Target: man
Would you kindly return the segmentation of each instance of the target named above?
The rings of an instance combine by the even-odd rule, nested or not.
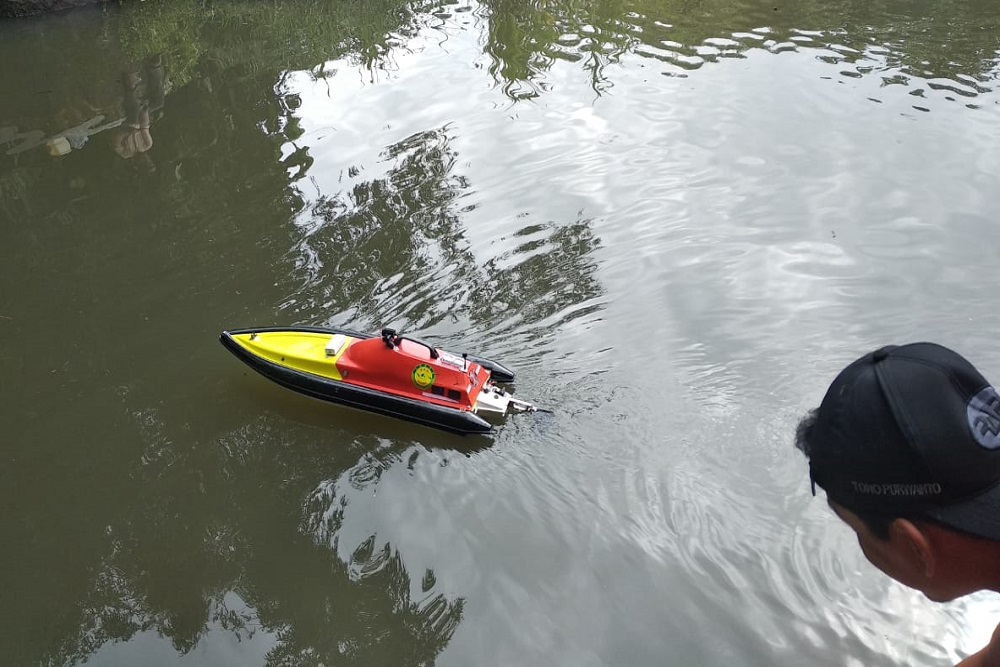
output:
[[[124,71],[122,75],[123,105],[125,116],[121,124],[109,134],[109,140],[113,149],[121,158],[128,159],[140,154],[146,170],[155,171],[155,166],[145,153],[152,148],[153,140],[150,133],[151,113],[161,109],[164,103],[164,70],[161,57],[156,56],[143,63],[141,69]]]
[[[937,602],[948,601],[979,590],[1000,591],[1000,395],[968,361],[953,351],[930,342],[887,347],[869,353],[847,366],[831,384],[819,408],[811,412],[798,426],[795,445],[808,456],[811,482],[825,489],[832,510],[856,532],[861,549],[870,562],[886,574]],[[1000,625],[988,646],[959,663],[960,667],[1000,666]]]

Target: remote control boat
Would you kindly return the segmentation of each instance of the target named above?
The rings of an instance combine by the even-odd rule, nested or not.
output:
[[[513,381],[514,373],[497,362],[466,354],[458,355],[441,350],[428,343],[399,334],[393,329],[383,328],[380,336],[342,329],[312,327],[268,328],[225,331],[219,337],[223,345],[254,370],[283,386],[309,396],[462,434],[491,432],[493,425],[488,419],[498,419],[509,413],[535,411],[535,405],[514,398],[503,385]]]

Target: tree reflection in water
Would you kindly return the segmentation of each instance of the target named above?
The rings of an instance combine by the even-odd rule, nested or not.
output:
[[[373,535],[356,547],[346,563],[337,556],[335,546],[347,501],[337,488],[343,482],[360,491],[376,484],[382,471],[400,462],[409,445],[378,446],[381,439],[355,431],[350,451],[367,451],[356,465],[342,468],[351,457],[335,455],[351,432],[331,434],[328,426],[306,427],[317,437],[313,448],[286,439],[283,419],[263,417],[221,438],[214,447],[179,445],[185,434],[177,432],[157,412],[139,411],[134,415],[146,448],[130,476],[141,490],[107,527],[108,552],[97,566],[89,591],[78,601],[79,627],[43,660],[48,664],[74,664],[110,642],[123,641],[150,629],[169,639],[179,654],[194,649],[210,625],[216,625],[246,640],[262,629],[277,637],[265,661],[268,666],[316,664],[431,665],[461,621],[464,601],[433,592],[435,576],[431,569],[422,574],[417,595],[399,553]],[[226,600],[235,592],[254,612],[230,610]],[[327,478],[309,491],[308,487],[322,477]]]
[[[464,600],[436,592],[434,572],[407,573],[400,552],[373,535],[342,559],[334,547],[352,489],[367,489],[414,453],[405,430],[360,418],[351,427],[331,426],[256,378],[240,386],[214,342],[214,322],[268,312],[314,323],[335,317],[369,326],[390,318],[425,330],[461,313],[478,329],[535,337],[550,335],[569,319],[601,307],[594,255],[601,241],[587,218],[526,224],[509,232],[519,245],[483,259],[470,250],[459,202],[473,185],[460,173],[452,126],[429,127],[383,150],[384,175],[308,200],[298,185],[313,169],[313,157],[301,139],[296,98],[280,94],[283,72],[300,67],[323,77],[326,62],[340,57],[370,71],[416,31],[431,8],[386,2],[212,5],[197,3],[136,3],[117,18],[124,42],[103,53],[103,22],[75,40],[50,40],[49,62],[77,64],[51,96],[39,97],[33,87],[39,68],[9,67],[19,82],[1,104],[11,123],[45,136],[80,124],[86,106],[113,106],[122,52],[136,62],[162,51],[171,88],[155,131],[156,174],[136,174],[105,145],[90,144],[56,160],[41,150],[8,157],[0,165],[0,216],[4,230],[0,282],[12,293],[46,296],[3,303],[4,375],[26,381],[4,385],[3,419],[16,415],[0,472],[2,495],[0,577],[7,642],[0,646],[0,664],[65,664],[84,661],[102,646],[155,630],[180,652],[191,651],[214,623],[244,638],[265,629],[277,636],[268,664],[430,664],[463,619]],[[664,73],[685,75],[715,59],[780,48],[785,41],[862,76],[885,76],[884,85],[936,86],[967,100],[996,81],[1000,31],[979,29],[993,3],[940,1],[912,20],[904,6],[808,1],[773,9],[773,3],[687,2],[519,2],[484,0],[476,11],[487,21],[484,47],[495,82],[513,102],[545,95],[550,68],[562,62],[588,73],[595,94],[608,93],[613,65],[629,54],[662,64]],[[150,354],[153,333],[189,355]],[[0,48],[32,54],[32,34]],[[254,611],[241,611],[226,602],[234,592]],[[933,22],[936,39],[916,39]],[[26,123],[44,115],[43,131]],[[0,134],[8,150],[15,132]]]
[[[238,38],[241,26],[215,14],[210,22],[177,21],[178,29],[197,27],[197,48],[211,43],[215,57],[193,63],[164,56],[164,66],[174,85],[163,104],[169,111],[156,129],[155,174],[135,173],[103,142],[93,142],[59,162],[37,149],[2,164],[0,214],[11,222],[0,274],[11,288],[29,283],[50,300],[23,300],[2,314],[15,322],[13,345],[37,367],[58,368],[63,383],[40,378],[5,399],[6,415],[24,415],[5,451],[11,462],[1,472],[6,510],[0,520],[7,545],[0,559],[7,641],[0,648],[0,663],[68,665],[85,661],[100,648],[147,631],[159,633],[180,653],[192,651],[213,624],[246,638],[263,629],[277,636],[268,664],[431,664],[462,618],[463,601],[435,592],[433,571],[424,572],[414,587],[398,553],[373,535],[345,563],[329,545],[330,527],[309,526],[319,498],[341,506],[324,482],[350,475],[356,484],[375,484],[378,471],[399,463],[410,447],[407,431],[352,418],[353,431],[305,419],[297,431],[285,418],[247,420],[245,410],[229,399],[232,388],[204,385],[205,368],[226,355],[203,328],[190,323],[225,320],[288,296],[289,219],[303,206],[294,184],[313,164],[306,148],[282,155],[282,146],[299,137],[294,103],[275,94],[285,47],[256,51]],[[328,28],[342,17],[337,11],[314,33],[308,54],[294,54],[315,64],[320,40],[328,58],[341,57],[357,48],[359,62],[375,65],[387,32],[405,34],[415,16],[398,2],[376,21],[338,43]],[[116,54],[93,55],[104,41],[79,39],[79,49],[102,64],[90,84],[114,90]],[[179,280],[154,281],[157,274],[204,286],[240,279],[221,299],[176,289]],[[150,353],[150,340],[168,340],[187,355]],[[41,406],[57,406],[58,419],[37,419]],[[240,611],[228,602],[235,592],[253,611]],[[4,369],[29,378],[4,355]],[[377,29],[388,16],[396,19],[378,39]],[[65,183],[82,184],[87,197],[66,189]],[[210,404],[213,419],[195,419]],[[103,329],[115,321],[114,341]],[[151,299],[162,307],[144,312]],[[285,399],[268,398],[269,408]],[[18,335],[29,321],[30,335]]]
[[[516,0],[481,0],[479,13],[486,24],[485,53],[491,57],[490,74],[512,101],[536,98],[549,89],[549,71],[559,62],[573,63],[588,76],[591,88],[597,96],[611,91],[610,67],[631,54],[663,62],[662,73],[677,77],[721,58],[742,57],[751,50],[778,52],[800,49],[814,51],[818,58],[834,65],[856,66],[840,71],[841,76],[881,75],[888,69],[896,72],[883,78],[885,84],[918,86],[929,80],[929,87],[967,98],[974,97],[1000,76],[1000,30],[981,29],[986,16],[996,29],[995,13],[989,0],[950,0],[915,9],[912,4],[898,0],[888,3],[803,1],[778,7],[771,3],[734,3],[727,0],[556,0],[545,2],[520,2]]]
[[[382,158],[391,164],[383,178],[355,182],[347,191],[321,196],[303,211],[296,251],[297,272],[303,283],[283,305],[297,319],[314,322],[327,316],[339,323],[346,321],[373,328],[387,322],[413,329],[427,329],[460,312],[469,319],[472,326],[503,333],[517,328],[525,335],[544,337],[552,330],[546,320],[563,312],[567,320],[587,314],[600,306],[576,307],[600,296],[603,290],[595,277],[596,265],[593,256],[599,244],[589,219],[526,225],[512,231],[512,237],[524,240],[515,248],[494,257],[477,257],[470,249],[459,207],[460,198],[475,185],[455,170],[460,157],[451,147],[449,127],[419,133],[385,149]],[[348,312],[336,312],[348,304]]]

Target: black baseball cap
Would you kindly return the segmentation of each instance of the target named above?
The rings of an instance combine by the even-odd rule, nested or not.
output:
[[[831,500],[855,511],[935,520],[963,532],[1000,541],[1000,394],[962,355],[940,345],[924,342],[897,346],[887,346],[867,354],[847,366],[830,386],[806,435],[812,483],[823,488]]]

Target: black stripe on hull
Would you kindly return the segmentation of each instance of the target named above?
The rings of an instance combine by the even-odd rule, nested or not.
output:
[[[248,352],[233,339],[231,335],[270,331],[297,331],[334,334],[339,333],[358,338],[370,338],[374,336],[351,331],[313,327],[298,327],[294,328],[267,328],[235,330],[220,334],[220,342],[238,358],[260,374],[282,386],[307,396],[350,407],[405,420],[459,434],[480,434],[492,432],[493,428],[491,424],[472,412],[452,409],[401,397],[290,369],[263,359]]]

